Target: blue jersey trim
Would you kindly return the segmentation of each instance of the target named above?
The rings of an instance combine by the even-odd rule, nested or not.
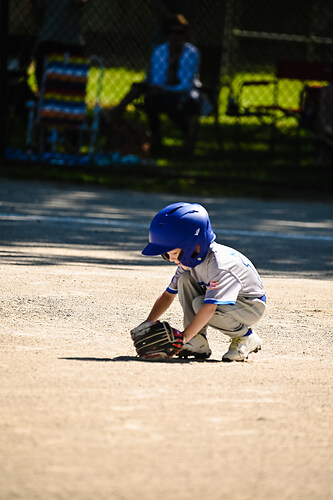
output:
[[[179,292],[176,290],[174,290],[168,287],[167,287],[166,291],[172,294],[176,294]]]
[[[236,303],[236,301],[220,301],[212,299],[206,299],[205,298],[204,303],[210,303],[218,305],[235,305]]]

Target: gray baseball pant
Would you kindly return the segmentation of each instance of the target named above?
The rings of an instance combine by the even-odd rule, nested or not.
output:
[[[235,305],[226,304],[218,305],[216,310],[212,317],[206,326],[202,329],[200,333],[206,334],[208,325],[219,330],[224,334],[232,338],[240,337],[246,334],[249,328],[258,322],[264,314],[267,305],[262,300],[250,298],[238,297]],[[178,278],[178,290],[179,300],[183,310],[184,318],[184,329],[188,326],[204,303],[205,293],[187,270]]]

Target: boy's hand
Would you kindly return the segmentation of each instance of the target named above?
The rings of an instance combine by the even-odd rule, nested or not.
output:
[[[133,339],[133,335],[137,335],[146,330],[152,325],[157,322],[149,321],[145,321],[130,331],[132,337]]]
[[[161,321],[151,322],[148,321],[131,330],[131,336],[138,356],[146,359],[157,360],[164,360],[173,356],[179,352],[183,346],[183,333],[172,327],[166,322],[159,322]]]

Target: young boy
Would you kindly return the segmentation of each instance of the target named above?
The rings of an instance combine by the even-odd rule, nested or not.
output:
[[[222,361],[245,361],[250,353],[260,351],[262,344],[261,339],[251,327],[261,319],[266,307],[266,295],[258,273],[253,265],[244,255],[233,249],[215,242],[216,236],[212,230],[208,213],[201,205],[194,203],[179,202],[167,206],[156,215],[150,225],[149,242],[142,252],[145,255],[159,255],[178,266],[169,286],[155,302],[145,322],[156,322],[169,307],[178,293],[184,316],[184,345],[178,356],[183,357],[208,358],[211,354],[206,335],[208,325],[219,330],[232,339],[229,349],[223,356]]]

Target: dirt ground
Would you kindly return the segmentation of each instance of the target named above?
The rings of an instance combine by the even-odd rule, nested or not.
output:
[[[135,500],[200,500],[330,500],[333,492],[332,349],[333,288],[332,283],[333,256],[332,205],[253,200],[195,199],[208,207],[220,241],[240,249],[253,260],[262,276],[269,300],[266,314],[256,329],[264,341],[263,350],[244,363],[221,363],[221,357],[228,348],[228,339],[213,329],[208,330],[213,356],[205,362],[173,359],[167,362],[145,362],[136,358],[128,330],[145,319],[154,299],[169,284],[174,268],[160,259],[141,257],[151,216],[168,203],[177,200],[174,196],[110,191],[97,188],[0,180],[0,323],[0,500]],[[176,300],[164,318],[180,329],[182,322],[180,304]]]

